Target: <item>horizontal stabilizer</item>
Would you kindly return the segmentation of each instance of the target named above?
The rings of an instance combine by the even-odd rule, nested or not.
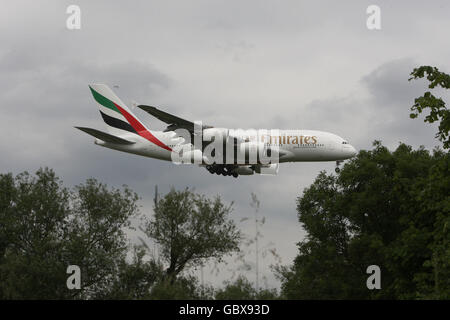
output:
[[[83,127],[74,127],[82,131],[99,139],[109,143],[119,144],[126,145],[133,144],[136,142],[126,140],[122,138],[103,132],[95,129]]]

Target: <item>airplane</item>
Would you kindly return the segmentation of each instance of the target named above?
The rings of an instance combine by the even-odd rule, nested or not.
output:
[[[314,130],[266,130],[261,134],[251,130],[236,130],[216,127],[186,120],[163,111],[153,106],[143,105],[136,106],[168,125],[164,131],[151,130],[143,124],[106,84],[90,84],[89,88],[98,105],[101,116],[106,124],[107,132],[85,127],[74,127],[96,138],[94,143],[100,146],[137,155],[178,163],[196,163],[213,174],[236,177],[243,175],[263,174],[274,175],[278,173],[280,163],[291,162],[336,161],[336,173],[341,162],[356,155],[357,150],[344,139],[332,133]],[[215,148],[210,147],[216,141]],[[200,143],[192,143],[197,141],[201,138]]]

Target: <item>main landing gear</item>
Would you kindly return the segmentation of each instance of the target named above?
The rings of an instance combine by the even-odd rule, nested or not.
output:
[[[215,174],[214,173],[218,175],[222,174],[224,176],[232,176],[237,179],[238,175],[235,171],[234,173],[235,166],[233,165],[222,165],[214,164],[212,165],[207,165],[206,168],[211,174]]]
[[[340,171],[339,165],[344,161],[342,160],[338,160],[336,161],[336,165],[335,172],[337,173],[341,172]]]

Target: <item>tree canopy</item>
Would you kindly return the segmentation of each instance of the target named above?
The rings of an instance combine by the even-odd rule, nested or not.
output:
[[[137,195],[126,187],[122,190],[110,189],[93,178],[71,190],[64,188],[61,181],[52,170],[46,168],[37,171],[35,177],[25,172],[14,177],[10,174],[0,174],[0,297],[15,299],[61,299],[94,297],[108,285],[109,278],[118,271],[118,263],[125,257],[127,246],[124,230],[129,224],[129,217],[137,212]],[[66,285],[67,274],[66,270],[69,265],[79,265],[83,279],[81,290],[69,291]]]
[[[159,244],[162,256],[169,266],[166,271],[169,277],[175,277],[188,266],[194,264],[200,264],[210,258],[220,261],[224,255],[239,250],[240,232],[229,215],[233,207],[224,204],[219,197],[212,200],[186,189],[182,191],[172,190],[155,203],[154,215],[147,225],[147,234]]]
[[[246,278],[241,275],[236,280],[232,281],[226,281],[224,287],[219,289],[215,292],[215,299],[220,300],[273,300],[278,298],[278,295],[275,289],[265,289],[255,288],[251,282]]]
[[[213,288],[199,284],[197,279],[191,275],[182,273],[190,266],[196,266],[211,258],[220,261],[225,254],[238,250],[240,233],[230,216],[231,205],[226,205],[218,198],[210,199],[186,189],[182,191],[172,190],[155,203],[155,214],[148,222],[147,231],[161,247],[161,259],[149,256],[146,246],[131,246],[125,231],[130,230],[130,218],[138,215],[137,194],[125,186],[121,189],[110,188],[94,179],[88,179],[85,183],[70,189],[63,186],[62,182],[50,168],[40,169],[33,176],[26,172],[14,176],[10,174],[0,174],[0,299],[196,299],[213,297]],[[66,285],[68,265],[80,266],[81,276],[81,289],[69,290]]]
[[[450,203],[448,195],[450,193],[449,154],[437,149],[432,154],[423,148],[416,150],[402,143],[394,152],[390,151],[379,142],[375,142],[373,150],[360,152],[358,156],[347,163],[337,176],[321,172],[312,185],[304,190],[303,195],[298,198],[297,207],[299,219],[308,234],[306,239],[298,244],[299,252],[292,267],[281,270],[284,294],[289,298],[326,299],[395,298],[450,298],[450,249],[449,245]],[[382,290],[369,291],[366,286],[366,268],[374,263],[382,269]]]
[[[449,135],[450,125],[450,111],[446,106],[442,98],[438,98],[429,91],[427,91],[421,96],[415,99],[415,103],[411,108],[412,113],[410,115],[411,118],[417,118],[419,114],[428,109],[429,113],[424,120],[426,122],[431,123],[439,121],[439,128],[436,136],[444,145],[444,149],[450,148],[450,139]],[[431,89],[438,87],[445,89],[450,89],[450,75],[439,71],[438,68],[429,66],[422,66],[414,69],[409,80],[425,78],[430,82],[428,86]]]

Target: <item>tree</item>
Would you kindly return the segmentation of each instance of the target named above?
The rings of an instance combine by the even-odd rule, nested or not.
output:
[[[138,213],[137,204],[138,196],[128,188],[112,189],[94,179],[89,179],[84,183],[69,190],[51,169],[39,169],[34,176],[25,172],[15,176],[8,174],[0,174],[0,299],[71,299],[75,298],[94,299],[196,299],[213,297],[213,288],[199,285],[194,276],[179,274],[187,268],[209,258],[220,260],[226,254],[238,249],[241,234],[229,218],[231,207],[223,204],[219,198],[209,200],[188,190],[177,192],[173,190],[161,200],[155,202],[155,219],[148,222],[148,230],[163,248],[162,255],[170,264],[166,271],[161,260],[146,256],[146,248],[134,246],[131,259],[127,258],[129,247],[125,232],[130,224],[130,218]],[[78,265],[81,270],[81,290],[69,290],[65,283],[69,276],[66,272],[68,265]]]
[[[419,114],[426,109],[429,109],[429,114],[425,117],[424,121],[430,123],[437,121],[439,121],[439,130],[436,136],[444,145],[444,149],[450,148],[450,139],[449,135],[450,125],[450,110],[446,107],[445,102],[440,98],[436,98],[430,91],[426,91],[423,96],[415,99],[415,103],[411,108],[412,113],[410,115],[411,118],[417,118]],[[431,89],[438,87],[446,89],[450,89],[450,75],[439,71],[436,67],[426,66],[422,66],[414,69],[409,80],[422,78],[426,77],[430,83],[428,87]]]
[[[109,279],[118,271],[118,264],[124,259],[128,249],[128,243],[124,229],[130,226],[129,218],[138,214],[137,205],[138,196],[124,185],[124,190],[113,189],[109,190],[106,185],[98,182],[94,179],[88,179],[85,184],[76,187],[72,193],[71,206],[71,212],[67,219],[67,236],[68,240],[66,246],[67,250],[66,259],[73,264],[79,265],[83,276],[82,289],[82,297],[93,297],[107,288],[110,284]]]
[[[240,275],[234,282],[226,281],[224,288],[217,290],[215,296],[216,301],[217,300],[270,300],[279,298],[275,289],[270,290],[268,289],[260,289],[256,290],[252,284],[250,283],[248,279]]]
[[[135,246],[133,252],[133,257],[132,261],[123,260],[119,262],[118,269],[113,275],[113,279],[108,287],[97,295],[96,298],[105,299],[136,299],[169,300],[173,299],[177,300],[182,299],[211,299],[213,295],[213,287],[200,285],[198,279],[191,275],[187,275],[179,276],[174,280],[167,278],[162,262],[154,257],[145,257],[148,249],[144,246]]]
[[[1,240],[0,273],[0,297],[5,298],[21,299],[38,298],[66,298],[70,291],[62,289],[66,281],[66,270],[67,266],[61,256],[63,249],[65,219],[70,212],[69,203],[70,194],[67,189],[63,188],[59,180],[51,170],[43,169],[36,171],[36,178],[31,177],[27,172],[18,175],[14,178],[12,174],[0,174],[0,234]]]
[[[213,295],[213,288],[209,286],[205,286],[201,285],[196,277],[191,275],[179,275],[176,279],[165,277],[161,278],[161,279],[152,289],[150,297],[151,299],[164,300],[196,300],[200,299],[204,300],[208,299],[212,299]]]
[[[129,224],[129,217],[137,213],[137,195],[125,187],[123,191],[115,189],[110,190],[103,184],[91,179],[71,190],[62,186],[62,182],[52,170],[46,168],[37,170],[35,178],[26,172],[15,177],[11,174],[0,174],[0,297],[5,299],[51,299],[94,298],[109,286],[126,254],[127,246],[124,230]],[[65,284],[68,276],[66,272],[68,265],[78,265],[81,269],[81,290],[69,290]]]
[[[172,189],[168,194],[155,202],[154,215],[147,225],[147,235],[155,240],[161,248],[160,254],[169,266],[166,271],[167,276],[172,282],[186,268],[193,265],[199,264],[208,259],[215,259],[220,262],[224,255],[238,250],[238,246],[241,236],[234,223],[229,217],[231,206],[225,206],[219,197],[212,200],[186,189],[182,191],[176,191]]]
[[[298,244],[299,252],[292,267],[279,269],[284,295],[289,298],[312,299],[382,299],[450,298],[449,234],[448,229],[450,210],[448,194],[450,195],[449,154],[437,149],[431,154],[423,148],[416,150],[402,143],[395,151],[391,152],[379,142],[375,142],[373,150],[360,152],[358,156],[348,162],[337,176],[321,172],[312,185],[297,199],[299,220],[308,234],[306,239]],[[368,290],[366,286],[366,267],[375,264],[381,268],[382,290]]]

